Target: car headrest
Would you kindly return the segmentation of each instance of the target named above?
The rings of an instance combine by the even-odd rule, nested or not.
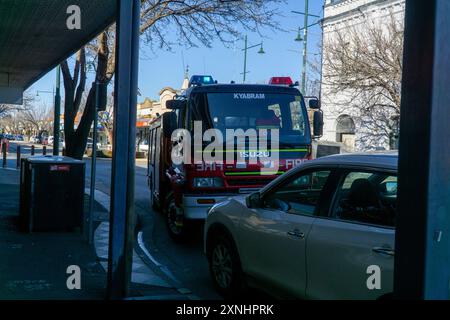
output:
[[[379,199],[377,191],[375,187],[369,180],[365,179],[356,179],[352,184],[349,193],[348,199],[351,205],[355,207],[379,207]]]

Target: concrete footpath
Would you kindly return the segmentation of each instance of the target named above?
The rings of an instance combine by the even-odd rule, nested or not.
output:
[[[95,228],[94,245],[87,244],[80,233],[23,233],[18,229],[19,206],[19,171],[13,169],[8,170],[0,168],[0,299],[106,299],[106,273],[107,267],[109,215],[107,210],[109,198],[100,192],[96,192],[95,217]],[[186,299],[193,299],[187,294],[183,294],[177,290],[170,280],[166,279],[150,268],[142,260],[142,253],[134,252],[132,282],[130,287],[131,299],[150,299],[154,300],[169,299],[173,300]],[[67,281],[70,276],[67,272],[68,266],[77,265],[81,271],[81,289],[68,290]],[[86,198],[85,205],[86,210],[88,202]]]
[[[0,268],[0,299],[105,299],[106,275],[97,260],[94,248],[82,240],[82,236],[78,233],[22,233],[18,227],[19,205],[19,171],[0,169],[0,255],[1,259]],[[81,270],[81,290],[69,290],[66,283],[69,276],[66,269],[72,265],[78,265]]]

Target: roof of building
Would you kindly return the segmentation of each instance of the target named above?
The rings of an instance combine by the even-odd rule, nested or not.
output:
[[[169,87],[165,87],[163,88],[159,91],[159,95],[161,95],[165,92],[163,91],[169,91],[175,94],[177,93],[177,90],[173,89],[175,88]]]
[[[4,100],[7,93],[12,93],[21,100],[22,92],[63,60],[71,55],[83,45],[89,41],[114,21],[116,10],[116,0],[104,0],[100,1],[84,0],[49,0],[45,1],[25,0],[18,1],[0,0],[0,89]],[[75,4],[81,9],[81,30],[68,30],[67,19],[72,15],[67,13],[69,7]]]

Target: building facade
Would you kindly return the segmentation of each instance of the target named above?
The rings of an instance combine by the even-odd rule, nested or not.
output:
[[[321,140],[340,143],[343,148],[344,152],[363,151],[377,149],[391,149],[395,148],[391,138],[386,138],[376,130],[377,126],[382,130],[383,123],[368,123],[361,115],[360,110],[368,106],[368,97],[352,95],[349,91],[340,91],[336,89],[336,78],[338,73],[335,68],[333,72],[326,65],[335,63],[329,57],[336,57],[330,51],[338,37],[349,37],[345,45],[352,46],[357,46],[350,34],[355,31],[364,37],[373,27],[388,28],[388,19],[393,19],[403,25],[405,0],[326,0],[324,7],[324,18],[322,22],[323,44],[321,95],[322,107],[324,114],[324,134]],[[364,138],[373,133],[374,135],[372,140]],[[392,114],[392,121],[399,121]],[[377,44],[368,43],[367,48]],[[381,105],[388,102],[378,102]],[[394,132],[391,137],[396,137]],[[372,39],[368,35],[366,39]]]
[[[159,101],[153,100],[149,98],[145,98],[145,99],[142,103],[138,103],[137,108],[137,143],[138,145],[142,143],[148,145],[146,139],[150,122],[157,117],[170,110],[166,108],[166,102],[173,99],[178,94],[188,88],[189,81],[187,71],[180,90],[177,90],[170,87],[165,87],[159,91]]]

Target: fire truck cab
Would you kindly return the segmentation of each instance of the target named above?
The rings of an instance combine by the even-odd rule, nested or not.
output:
[[[150,190],[150,201],[152,208],[163,211],[170,236],[177,241],[184,241],[191,234],[194,221],[204,220],[210,207],[228,197],[256,191],[284,172],[312,158],[311,139],[322,134],[322,117],[318,99],[309,99],[309,107],[314,110],[314,129],[312,134],[304,98],[293,84],[283,85],[282,81],[267,85],[231,84],[219,84],[209,76],[192,76],[190,87],[179,96],[167,102],[166,107],[172,111],[163,114],[150,123],[148,162],[148,183]],[[206,162],[202,156],[211,141],[215,141],[216,147],[212,153],[216,157],[223,155],[224,161]],[[269,139],[268,145],[261,147],[261,135],[252,138],[245,135],[252,130],[263,132]],[[242,137],[244,149],[230,145],[229,132],[234,132],[233,142]],[[212,128],[216,134],[224,137],[222,149],[209,133]],[[174,152],[177,147],[181,151],[184,161],[174,161]],[[275,166],[273,172],[261,173],[261,167]],[[266,132],[277,129],[276,140]],[[262,161],[269,159],[276,152],[278,158],[273,161]],[[174,133],[180,130],[185,134],[180,136]],[[180,143],[184,143],[184,148],[180,148]],[[276,143],[277,149],[272,148]]]

